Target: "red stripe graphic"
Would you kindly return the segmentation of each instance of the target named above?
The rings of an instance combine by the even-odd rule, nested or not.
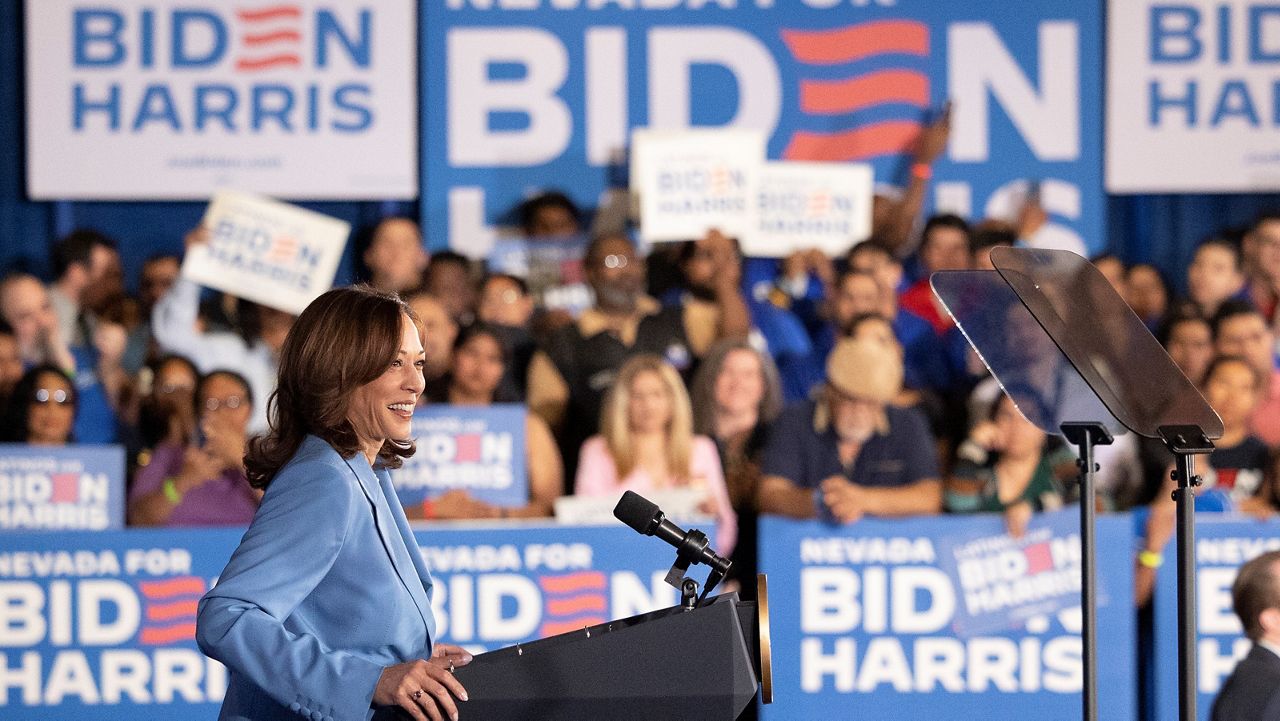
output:
[[[71,472],[69,473],[59,473],[51,474],[52,489],[51,502],[56,503],[77,503],[79,499],[79,483],[80,477],[78,473]]]
[[[148,604],[146,610],[146,620],[151,622],[166,621],[182,618],[194,618],[197,612],[198,601],[193,599],[159,604]]]
[[[194,640],[196,627],[195,623],[187,623],[162,628],[148,627],[142,629],[140,639],[143,644],[152,645],[165,645],[180,641]]]
[[[927,26],[920,22],[904,20],[890,20],[863,23],[829,30],[813,31],[781,30],[781,37],[797,60],[804,63],[825,65],[847,63],[878,54],[899,53],[923,56],[928,55],[929,37]]]
[[[245,45],[252,46],[284,41],[296,43],[301,42],[301,35],[298,31],[292,30],[278,30],[280,31],[256,34],[247,34],[243,36],[242,40]]]
[[[182,576],[163,581],[144,581],[139,584],[139,589],[142,594],[149,599],[165,598],[188,595],[203,595],[206,589],[203,579],[193,576]]]
[[[585,571],[577,573],[555,576],[545,576],[540,578],[539,582],[544,592],[555,594],[561,594],[592,590],[603,591],[606,586],[604,573],[596,571]]]
[[[543,638],[563,633],[574,631],[581,631],[584,627],[598,625],[605,622],[605,618],[587,617],[576,621],[564,622],[545,622],[540,629],[539,636]]]
[[[803,112],[813,114],[835,114],[848,113],[879,104],[898,102],[927,107],[929,99],[929,80],[923,73],[904,70],[883,70],[844,80],[828,81],[803,80],[800,84],[800,107]]]
[[[919,136],[921,126],[919,122],[909,121],[891,121],[869,125],[850,131],[830,133],[796,132],[783,153],[783,158],[789,160],[815,160],[848,161],[862,160],[878,156],[900,154],[909,149]]]
[[[281,54],[254,60],[241,59],[236,62],[236,69],[240,71],[253,71],[264,70],[280,66],[297,67],[301,67],[301,61],[298,55],[294,54]]]
[[[548,599],[546,603],[546,613],[550,616],[571,616],[587,611],[594,611],[602,613],[606,612],[606,599],[600,595],[585,595],[561,599]]]
[[[237,9],[236,14],[241,21],[248,22],[260,22],[283,18],[301,19],[302,12],[299,6],[276,5],[257,9]]]

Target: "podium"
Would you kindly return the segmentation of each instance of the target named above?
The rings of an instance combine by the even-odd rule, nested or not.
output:
[[[467,690],[470,701],[459,704],[464,719],[493,719],[584,720],[735,719],[754,698],[763,681],[766,703],[770,700],[767,590],[761,577],[758,601],[741,601],[736,593],[722,594],[694,608],[676,606],[478,655],[468,665],[457,669],[455,675]]]

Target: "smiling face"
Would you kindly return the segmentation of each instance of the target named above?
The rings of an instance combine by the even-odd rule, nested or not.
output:
[[[402,315],[399,346],[395,357],[378,378],[356,389],[352,395],[347,415],[370,462],[386,440],[407,440],[411,437],[413,410],[425,385],[422,372],[424,359],[424,352],[417,328],[408,317]]]

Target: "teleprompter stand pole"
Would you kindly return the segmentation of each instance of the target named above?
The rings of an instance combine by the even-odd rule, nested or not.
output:
[[[1095,532],[1096,498],[1094,474],[1098,467],[1094,459],[1094,446],[1109,445],[1114,441],[1112,435],[1102,424],[1094,422],[1064,422],[1060,428],[1067,440],[1080,448],[1077,464],[1079,469],[1080,499],[1082,626],[1084,683],[1082,699],[1084,721],[1098,721],[1096,656],[1096,549]]]
[[[1177,486],[1173,493],[1176,509],[1176,539],[1177,561],[1179,703],[1179,721],[1193,721],[1197,718],[1196,659],[1196,607],[1194,541],[1194,488],[1200,484],[1200,478],[1194,474],[1194,455],[1211,453],[1215,446],[1198,426],[1190,425],[1159,426],[1158,432],[1175,459],[1175,469],[1171,475]]]

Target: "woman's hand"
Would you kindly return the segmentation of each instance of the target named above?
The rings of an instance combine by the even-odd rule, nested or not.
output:
[[[203,449],[193,446],[185,449],[183,456],[183,462],[181,470],[175,480],[175,484],[181,492],[185,493],[203,485],[212,479],[218,476],[222,469],[221,461]]]
[[[206,437],[204,450],[223,464],[221,469],[242,469],[246,446],[245,432],[234,420],[210,413],[210,417],[201,422],[201,429]]]
[[[450,669],[470,662],[472,656],[456,646],[437,644],[429,661],[420,659],[384,668],[379,679],[372,699],[375,704],[383,706],[398,706],[418,721],[441,721],[445,718],[458,720],[458,711],[454,698],[467,701],[466,691],[453,675]]]

